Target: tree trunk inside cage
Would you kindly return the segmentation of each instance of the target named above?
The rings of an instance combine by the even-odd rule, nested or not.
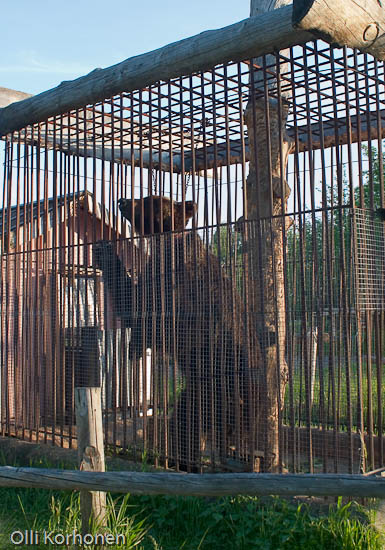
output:
[[[268,84],[266,66],[270,65],[270,71],[277,72],[273,56],[252,60],[255,64],[264,68],[252,78],[249,101],[245,113],[245,120],[248,130],[250,159],[249,172],[246,183],[247,193],[247,218],[260,220],[254,233],[248,235],[249,247],[253,252],[250,256],[250,301],[253,305],[256,323],[262,349],[263,364],[259,381],[259,403],[260,411],[255,414],[263,421],[257,423],[261,432],[264,455],[264,470],[271,472],[278,471],[282,466],[279,449],[280,416],[282,412],[288,375],[288,368],[285,357],[286,329],[286,317],[283,250],[286,227],[285,210],[290,191],[285,175],[289,155],[293,148],[293,142],[287,135],[285,128],[288,109],[289,92],[283,96],[277,91],[278,100],[272,99],[269,89],[273,87],[279,88],[279,73]],[[273,2],[267,0],[258,4],[251,2],[251,16],[256,15],[258,11],[269,11],[287,3],[281,0]],[[279,65],[279,71],[285,72],[287,65]]]

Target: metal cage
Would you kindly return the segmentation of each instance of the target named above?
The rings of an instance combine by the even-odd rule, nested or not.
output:
[[[384,225],[373,212],[384,203],[382,135],[385,125],[384,94],[384,64],[365,54],[314,42],[259,59],[227,64],[110,98],[7,135],[0,154],[4,168],[0,210],[1,251],[0,314],[0,389],[1,433],[33,441],[49,441],[68,447],[75,445],[74,386],[102,385],[106,445],[125,452],[131,460],[142,460],[143,454],[155,464],[193,471],[223,470],[228,471],[267,470],[271,426],[275,426],[277,472],[361,472],[383,466],[383,394],[385,286]],[[285,169],[277,178],[275,161],[284,165],[285,143],[291,144]],[[127,203],[126,218],[119,213],[119,198],[137,199]],[[275,260],[277,238],[282,256],[278,274]],[[271,206],[275,196],[282,196],[279,213]],[[269,294],[261,292],[267,276],[271,278]],[[256,186],[246,183],[251,170],[255,172]],[[287,116],[284,133],[279,118]],[[268,361],[276,365],[272,371],[265,369]]]

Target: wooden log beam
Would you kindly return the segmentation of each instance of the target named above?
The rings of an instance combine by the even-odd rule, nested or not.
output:
[[[247,473],[229,474],[197,474],[122,472],[81,472],[77,471],[33,468],[18,468],[6,466],[0,468],[0,487],[22,487],[64,490],[108,491],[112,492],[153,495],[157,494],[204,496],[249,495],[278,495],[343,496],[385,498],[385,479],[380,477],[343,474],[251,474]]]
[[[322,148],[327,148],[363,141],[381,139],[385,137],[385,109],[352,116],[348,119],[343,117],[323,122],[323,143],[321,139],[321,128],[318,122],[309,125],[298,126],[296,130],[292,127],[287,127],[287,133],[294,141],[297,133],[298,141],[291,153],[301,153],[309,150],[311,144],[313,151]],[[242,163],[242,145],[239,139],[230,140],[229,155],[226,142],[217,144],[215,151],[213,145],[209,145],[205,148],[200,147],[195,149],[195,166],[197,171],[203,170],[205,166],[209,169],[220,166]],[[184,159],[185,170],[189,171],[192,166],[192,154],[186,151]],[[250,161],[250,153],[248,139],[245,139],[245,155],[246,161]],[[179,171],[181,158],[177,155],[174,160],[175,171]]]
[[[330,43],[359,49],[372,55],[381,60],[385,60],[385,4],[383,0],[332,0],[293,0],[293,25],[300,30],[310,32]]]
[[[336,122],[332,120],[323,122],[323,144],[320,138],[320,125],[318,122],[310,124],[297,127],[298,142],[292,152],[300,153],[309,150],[309,144],[312,143],[312,150],[327,148],[370,139],[381,139],[385,137],[385,110],[380,110],[352,116],[348,119],[344,117],[337,118]],[[135,166],[142,162],[144,167],[150,167],[170,171],[170,154],[166,151],[162,151],[161,159],[158,150],[143,149],[141,153],[138,149],[123,149],[118,145],[112,147],[96,144],[94,149],[91,145],[87,149],[77,146],[75,136],[72,142],[57,145],[60,140],[60,132],[58,129],[56,139],[56,147],[71,154],[87,157],[102,159],[109,162],[115,162],[130,165],[134,161]],[[229,157],[226,143],[220,143],[216,145],[216,152],[213,145],[209,145],[205,148],[197,147],[194,152],[196,171],[203,171],[205,166],[208,170],[216,167],[242,163],[242,146],[239,140],[230,140]],[[181,153],[174,152],[172,159],[173,172],[180,173],[182,165]],[[191,152],[185,146],[184,167],[186,172],[190,171],[193,165]],[[40,143],[43,148],[47,141],[49,149],[54,143],[53,136],[49,135],[46,140],[44,132],[42,130]],[[250,161],[250,153],[247,138],[245,144],[246,161]],[[294,140],[295,136],[294,128],[289,126],[287,130],[288,135]],[[350,127],[350,136],[348,131]]]
[[[55,115],[63,114],[75,109],[113,96],[124,91],[134,91],[159,81],[166,80],[199,71],[207,70],[218,64],[231,61],[240,61],[306,42],[314,37],[307,32],[292,27],[292,6],[286,6],[272,12],[248,18],[239,22],[217,30],[210,30],[168,45],[156,50],[130,58],[113,66],[103,69],[96,69],[87,75],[72,81],[63,82],[55,88],[3,108],[0,112],[0,135],[4,135],[12,131],[21,129],[27,125],[43,121]]]

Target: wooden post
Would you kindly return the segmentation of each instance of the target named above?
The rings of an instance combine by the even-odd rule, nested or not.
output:
[[[79,469],[84,471],[95,472],[105,472],[104,446],[102,420],[101,399],[101,387],[80,387],[75,389],[75,403],[77,430],[78,454]],[[103,525],[105,515],[106,499],[105,493],[100,491],[88,491],[82,490],[80,494],[82,526],[82,535],[89,533],[90,520],[95,522],[99,525]]]
[[[385,4],[383,0],[335,0],[331,2],[327,0],[293,0],[293,26],[298,29],[311,32],[330,43],[359,49],[383,60],[385,55]]]
[[[279,441],[280,416],[283,406],[288,375],[288,368],[285,357],[286,313],[284,287],[284,272],[283,249],[286,231],[292,222],[286,217],[270,219],[275,215],[285,214],[287,202],[291,190],[287,184],[285,175],[289,155],[293,148],[293,142],[286,132],[286,121],[288,113],[288,96],[283,94],[279,101],[273,101],[266,95],[263,74],[256,74],[251,85],[250,97],[245,113],[245,122],[248,128],[250,167],[246,183],[247,203],[247,219],[264,219],[249,238],[250,244],[249,249],[253,250],[249,261],[250,300],[257,315],[257,328],[262,349],[262,366],[258,390],[261,396],[261,403],[256,422],[256,429],[262,442],[264,455],[263,468],[264,472],[275,472],[280,470]],[[251,0],[251,16],[279,8],[287,4],[289,0]],[[276,79],[270,79],[268,87],[276,86],[279,81],[279,75]],[[274,66],[275,58],[267,55],[267,64]],[[263,68],[264,62],[263,58],[256,58],[255,63]],[[280,70],[285,72],[286,68],[281,65]]]

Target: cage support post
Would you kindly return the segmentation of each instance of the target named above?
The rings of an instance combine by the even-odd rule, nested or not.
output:
[[[286,71],[281,65],[277,64],[275,56],[270,56],[255,59],[254,64],[263,68],[270,65],[270,72],[277,70],[277,75],[265,86],[266,74],[264,70],[250,72],[250,95],[245,114],[245,121],[248,131],[250,159],[249,172],[246,182],[247,206],[246,216],[250,219],[260,220],[255,233],[248,236],[253,253],[249,260],[250,298],[257,315],[256,323],[262,350],[262,365],[258,391],[262,396],[260,410],[256,411],[256,429],[263,446],[264,457],[263,468],[264,472],[279,472],[283,466],[280,454],[280,434],[281,418],[288,376],[288,367],[285,356],[286,338],[286,314],[284,272],[284,251],[285,233],[291,223],[290,219],[285,217],[287,201],[291,191],[286,181],[286,169],[289,155],[293,148],[293,142],[286,132],[286,121],[288,113],[288,93],[280,94],[280,79],[278,71]],[[264,0],[258,2],[251,0],[251,15],[280,8],[287,4],[287,0]],[[278,100],[271,99],[269,92],[270,87],[276,87],[278,94]]]
[[[77,428],[78,456],[79,469],[83,471],[94,472],[105,472],[104,444],[102,420],[101,397],[101,387],[79,387],[75,389],[75,405]],[[83,536],[90,531],[90,520],[98,525],[103,525],[105,519],[106,497],[105,492],[99,491],[80,490],[80,494],[82,529]]]
[[[332,44],[345,45],[351,48],[357,48],[374,56],[379,59],[384,59],[385,49],[385,2],[381,0],[335,0],[331,2],[327,0],[293,0],[293,24],[296,29],[310,32]]]

